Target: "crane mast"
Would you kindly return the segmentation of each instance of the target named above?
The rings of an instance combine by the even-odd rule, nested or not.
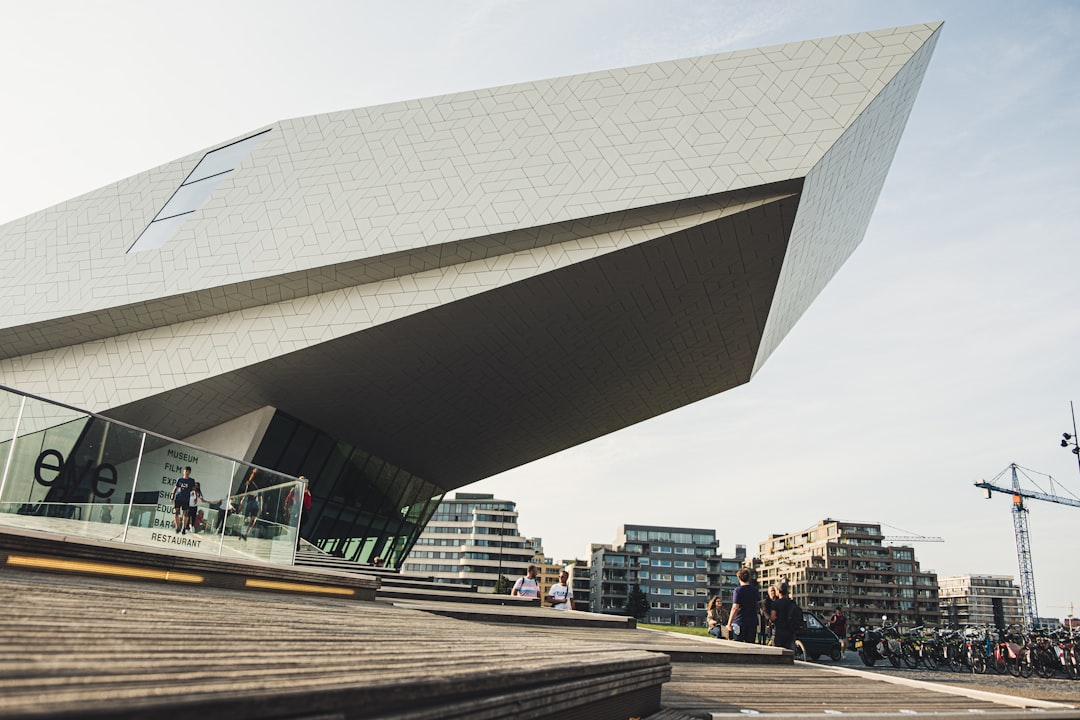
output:
[[[1036,625],[1038,616],[1037,603],[1028,522],[1028,511],[1023,502],[1017,475],[1016,465],[1012,463],[1011,468],[1012,477],[1013,501],[1012,511],[1022,598],[1023,602],[1026,626],[1033,629]]]

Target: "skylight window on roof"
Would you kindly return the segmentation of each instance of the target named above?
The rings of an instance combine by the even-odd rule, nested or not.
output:
[[[130,248],[128,252],[140,252],[159,248],[172,238],[186,219],[203,205],[217,187],[243,160],[247,158],[269,130],[240,140],[206,154]]]

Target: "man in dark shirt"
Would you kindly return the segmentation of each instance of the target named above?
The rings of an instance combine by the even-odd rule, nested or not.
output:
[[[772,602],[771,619],[774,630],[774,646],[781,647],[794,650],[795,639],[791,613],[802,613],[789,596],[789,583],[783,580],[777,587],[778,598]]]
[[[733,592],[733,603],[728,622],[729,637],[734,640],[750,643],[754,642],[757,634],[759,605],[759,592],[756,586],[750,584],[751,574],[749,568],[742,568],[736,573],[740,584]]]
[[[189,525],[188,516],[188,508],[190,500],[190,495],[195,486],[195,480],[191,475],[191,467],[187,466],[183,470],[182,476],[176,480],[173,492],[174,510],[174,524],[176,532],[185,534]]]
[[[846,650],[847,636],[847,629],[846,631],[847,617],[843,614],[842,609],[838,606],[829,621],[829,628],[840,638],[842,651]]]

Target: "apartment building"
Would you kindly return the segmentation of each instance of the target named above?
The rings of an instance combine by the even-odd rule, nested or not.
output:
[[[844,522],[827,519],[808,529],[795,533],[774,535],[759,545],[759,552],[754,564],[761,587],[783,580],[789,581],[793,598],[805,609],[814,611],[827,618],[837,606],[842,606],[849,618],[849,626],[880,624],[883,616],[905,627],[940,624],[940,614],[937,575],[920,569],[913,547],[885,545],[880,524],[864,522]]]
[[[646,595],[649,610],[645,621],[653,624],[704,625],[708,598],[717,591],[709,581],[709,562],[716,554],[717,542],[714,530],[708,529],[637,525],[624,525],[619,528],[615,541],[610,545],[595,545],[591,547],[591,564],[590,609],[594,612],[616,612],[626,608],[632,591],[637,587]]]
[[[996,575],[968,575],[944,576],[939,578],[940,590],[940,603],[944,623],[954,628],[970,625],[990,625],[1003,628],[1011,624],[1024,624],[1024,616],[1022,595],[1012,576]]]
[[[516,505],[513,501],[498,499],[489,494],[457,492],[452,499],[444,499],[438,506],[402,565],[403,573],[427,576],[438,582],[474,584],[481,592],[493,592],[500,574],[512,581],[523,575],[534,556],[534,549],[519,532]]]

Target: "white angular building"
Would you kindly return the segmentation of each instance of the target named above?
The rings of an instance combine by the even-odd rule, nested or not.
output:
[[[0,227],[0,383],[290,474],[307,474],[316,501],[304,537],[353,558],[401,560],[445,492],[748,382],[861,240],[939,35],[939,22],[598,72],[274,122]]]

